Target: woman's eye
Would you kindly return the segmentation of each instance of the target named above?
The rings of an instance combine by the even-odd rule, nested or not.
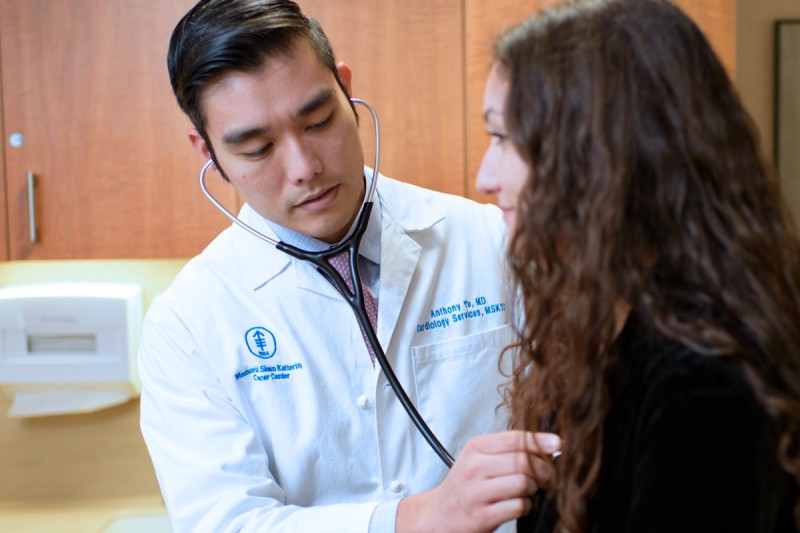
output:
[[[501,143],[507,139],[508,138],[507,134],[499,132],[493,131],[488,133],[493,143]]]

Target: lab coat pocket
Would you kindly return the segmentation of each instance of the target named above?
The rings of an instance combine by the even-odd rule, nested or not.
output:
[[[502,400],[502,389],[508,382],[508,364],[500,365],[500,355],[504,348],[512,342],[512,331],[509,324],[501,327],[454,340],[411,348],[420,413],[442,444],[456,457],[468,439],[474,435],[488,433],[505,429],[507,424],[507,411],[499,407]]]

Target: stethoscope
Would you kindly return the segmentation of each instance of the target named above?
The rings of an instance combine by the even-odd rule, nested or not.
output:
[[[377,113],[371,105],[360,99],[352,98],[350,102],[365,106],[373,117],[375,129],[375,158],[371,183],[364,200],[353,232],[340,243],[326,250],[315,252],[304,250],[265,235],[242,221],[216,200],[205,186],[205,175],[214,163],[213,158],[206,163],[200,173],[200,186],[206,197],[224,214],[234,223],[251,234],[273,245],[278,249],[298,259],[310,262],[317,267],[318,271],[330,280],[351,307],[384,374],[408,415],[424,438],[449,469],[453,465],[454,459],[442,445],[427,425],[411,402],[402,386],[397,379],[388,361],[370,321],[365,307],[358,263],[358,253],[362,239],[368,224],[373,205],[373,198],[379,173],[380,143],[380,133]],[[332,258],[338,256],[349,251],[349,268],[353,281],[352,293],[340,273],[328,262]]]

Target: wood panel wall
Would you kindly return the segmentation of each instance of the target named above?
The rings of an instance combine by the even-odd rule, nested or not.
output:
[[[380,116],[383,139],[381,169],[388,176],[449,193],[465,195],[463,60],[463,44],[464,40],[462,6],[460,2],[449,0],[412,0],[394,1],[352,0],[345,2],[332,2],[328,0],[299,0],[303,9],[320,21],[332,43],[338,59],[348,64],[353,70],[353,96],[363,98],[374,105]],[[361,110],[362,135],[368,165],[372,166],[374,140],[368,112]]]
[[[558,0],[531,0],[527,1],[503,0],[488,1],[482,0],[465,0],[466,33],[470,37],[465,41],[466,67],[465,83],[466,105],[466,174],[464,178],[467,197],[490,203],[494,198],[478,194],[475,189],[475,179],[484,152],[489,142],[482,119],[482,105],[485,82],[491,65],[492,57],[491,50],[494,39],[504,30],[523,18],[546,6],[556,4]]]
[[[5,82],[0,120],[5,134],[1,149],[5,186],[0,188],[0,259],[58,259],[188,257],[198,252],[227,222],[201,195],[195,178],[201,164],[184,137],[189,124],[177,108],[169,88],[165,66],[166,43],[172,27],[195,0],[132,2],[121,0],[0,0],[0,51]],[[390,176],[434,189],[480,199],[473,186],[486,141],[481,118],[482,91],[489,66],[491,42],[501,30],[555,0],[409,0],[397,1],[351,0],[299,0],[304,10],[322,21],[339,57],[352,67],[354,95],[372,103],[380,113],[383,138],[381,169]],[[735,0],[678,0],[708,33],[732,73],[735,65]],[[25,176],[29,170],[39,174],[38,201],[41,245],[28,242]],[[372,164],[374,136],[369,113],[362,109],[362,131],[368,164]],[[239,200],[227,185],[212,177],[212,189],[233,210]],[[7,133],[20,129],[27,139],[23,149],[7,148]]]
[[[7,219],[6,214],[8,211],[7,194],[5,176],[5,150],[8,143],[8,138],[0,138],[0,261],[7,261],[9,258],[9,249]],[[2,65],[0,65],[0,133],[4,132],[3,111],[3,94]],[[0,43],[0,55],[2,52],[2,43]]]

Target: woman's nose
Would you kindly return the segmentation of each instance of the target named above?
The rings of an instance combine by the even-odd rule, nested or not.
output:
[[[499,184],[496,178],[496,172],[491,160],[491,155],[488,149],[483,158],[477,173],[476,180],[476,189],[480,194],[489,195],[495,195],[499,190]]]

